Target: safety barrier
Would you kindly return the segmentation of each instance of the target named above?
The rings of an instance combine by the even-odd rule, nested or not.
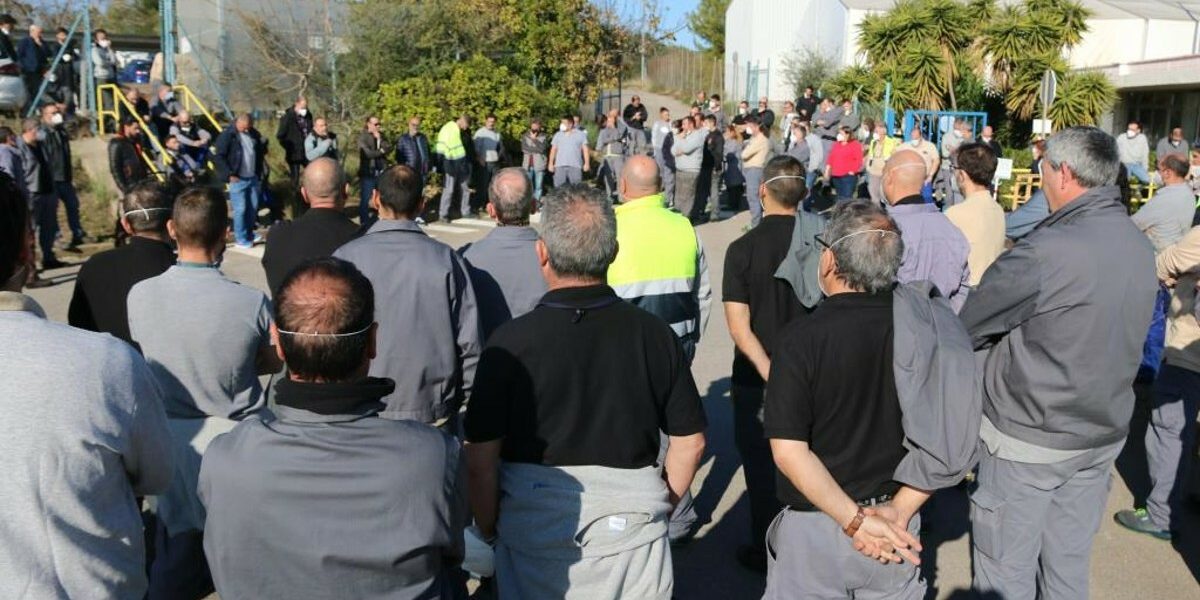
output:
[[[1009,206],[1014,210],[1028,201],[1035,190],[1041,187],[1041,175],[1032,173],[1030,169],[1014,169],[1010,187],[1005,197],[1009,202]],[[1158,187],[1153,180],[1144,186],[1135,180],[1130,184],[1131,194],[1130,203],[1135,210],[1153,198]]]
[[[142,133],[143,139],[149,140],[157,155],[161,157],[165,166],[172,161],[156,135],[125,97],[120,87],[115,84],[104,84],[97,87],[97,105],[98,131],[101,136],[106,135],[107,118],[112,118],[111,122],[114,126],[119,126],[122,108],[136,120]],[[188,86],[181,84],[173,87],[185,110],[193,114],[202,115],[219,134],[221,125],[207,108],[191,90]],[[165,180],[166,174],[162,172],[147,153],[142,153],[142,159],[160,182]],[[212,169],[211,161],[207,166]]]

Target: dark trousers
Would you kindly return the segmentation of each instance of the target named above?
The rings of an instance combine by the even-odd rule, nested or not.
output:
[[[832,177],[831,182],[837,194],[838,199],[854,199],[857,185],[857,176],[852,174],[850,175]]]
[[[776,497],[775,470],[769,442],[764,436],[763,417],[764,388],[734,384],[731,390],[733,410],[734,442],[742,463],[750,510],[751,523],[750,532],[752,545],[760,549],[764,547],[767,530],[772,520],[781,509],[781,505]]]
[[[80,217],[80,203],[75,188],[71,182],[55,182],[55,193],[64,206],[66,211],[68,224],[72,234],[72,241],[77,242],[81,242],[85,236]]]
[[[289,175],[293,190],[292,203],[292,218],[295,219],[300,217],[307,211],[308,207],[304,201],[300,191],[300,182],[301,176],[306,164],[302,162],[289,162]]]
[[[35,105],[36,97],[39,91],[43,78],[41,74],[33,73],[23,73],[22,77],[27,93],[27,101],[22,113],[26,112],[31,107]]]
[[[148,600],[197,600],[207,597],[215,590],[203,547],[203,531],[192,530],[172,535],[168,534],[165,526],[159,521],[157,525],[155,543],[155,558],[151,568],[149,589],[147,595]]]
[[[57,229],[57,220],[58,198],[56,194],[33,194],[32,211],[33,223],[37,230],[37,239],[42,252],[42,263],[55,258],[53,247]]]
[[[707,211],[709,220],[715,221],[720,219],[720,199],[719,195],[720,181],[720,173],[710,167],[701,169],[696,188],[696,201],[689,216],[694,223],[703,221]]]

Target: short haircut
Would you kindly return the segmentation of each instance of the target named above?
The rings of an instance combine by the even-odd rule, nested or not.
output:
[[[1115,139],[1098,128],[1085,126],[1076,126],[1059,131],[1046,140],[1045,157],[1052,169],[1057,169],[1064,164],[1068,165],[1074,176],[1084,188],[1090,189],[1113,184],[1116,180],[1120,162]]]
[[[30,236],[30,228],[29,207],[16,181],[5,172],[0,171],[0,282],[6,282],[11,279],[21,265],[22,255],[29,250]]]
[[[761,122],[759,116],[751,114],[746,116],[743,122],[749,125],[760,126]]]
[[[694,128],[696,125],[695,119],[690,116],[685,116],[680,119],[681,127],[683,123],[691,124]]]
[[[317,198],[337,198],[345,191],[346,177],[343,167],[334,159],[327,157],[321,157],[307,164],[301,175],[301,187],[306,190],[310,197]],[[320,172],[320,165],[329,164],[328,175]],[[319,164],[315,169],[312,164]]]
[[[485,118],[485,120],[488,119],[497,119],[496,115],[493,113],[488,113]]]
[[[716,116],[712,114],[710,114],[705,116],[703,120],[708,123],[714,124],[715,125],[717,121]]]
[[[491,180],[488,190],[488,197],[495,210],[500,223],[507,225],[517,225],[528,224],[533,202],[532,189],[524,168],[518,167],[509,167],[500,170]]]
[[[1190,166],[1186,159],[1179,154],[1170,154],[1159,160],[1162,169],[1172,172],[1182,178],[1186,178],[1189,172]]]
[[[710,97],[711,100],[721,101],[721,96],[718,94],[712,94]]]
[[[29,117],[22,120],[21,123],[22,132],[35,131],[40,128],[41,123],[37,118]]]
[[[64,27],[59,26],[61,27],[56,28],[55,32],[57,33],[61,33],[66,34],[70,32]]]
[[[669,109],[665,107],[661,107],[659,110],[660,114],[666,112],[670,113],[669,112]]]
[[[15,137],[15,132],[10,127],[6,126],[0,126],[0,142],[6,141],[10,138]]]
[[[103,34],[107,37],[108,33],[105,29],[101,28],[97,28],[94,32],[93,35]]]
[[[416,216],[421,204],[423,191],[421,179],[414,170],[405,165],[396,165],[387,169],[380,175],[377,186],[380,196],[380,204],[399,216],[410,217]]]
[[[770,181],[766,186],[768,194],[773,200],[789,208],[796,208],[807,194],[804,168],[802,164],[792,156],[786,155],[779,155],[772,158],[765,164],[762,175],[763,181]]]
[[[1141,125],[1139,121],[1135,120],[1132,120],[1128,121],[1128,126],[1136,126],[1140,129]]]
[[[227,213],[226,201],[222,193],[215,188],[203,187],[192,187],[183,191],[174,202],[172,213],[176,240],[180,246],[211,248],[224,240],[229,221]]]
[[[603,279],[617,253],[616,222],[614,209],[603,191],[581,184],[574,184],[555,189],[543,199],[541,236],[548,252],[550,265],[558,275]]]
[[[330,381],[345,381],[353,377],[364,364],[370,337],[368,330],[374,321],[374,291],[371,283],[352,263],[336,258],[328,257],[304,261],[286,276],[274,301],[276,326],[280,331],[279,340],[289,371],[302,379]],[[361,332],[356,335],[296,335],[301,334],[345,334]]]
[[[836,205],[831,211],[829,220],[822,236],[827,244],[832,244],[831,248],[837,264],[837,275],[851,287],[869,293],[883,293],[891,290],[895,283],[903,252],[904,244],[896,224],[878,204],[864,201],[852,201]]]
[[[956,155],[958,168],[965,173],[970,180],[977,185],[986,186],[990,185],[993,181],[998,162],[998,158],[988,145],[981,143],[969,143],[958,147]]]
[[[122,199],[121,206],[122,215],[134,233],[157,232],[166,232],[166,222],[172,217],[172,199],[162,185],[154,181],[147,181],[136,184]]]

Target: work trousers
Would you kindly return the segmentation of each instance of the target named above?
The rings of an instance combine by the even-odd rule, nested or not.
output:
[[[302,174],[307,162],[288,162],[289,174],[293,192],[291,197],[292,213],[292,218],[296,219],[303,215],[307,210],[308,206],[304,201],[300,191],[300,182]]]
[[[699,177],[699,171],[677,171],[676,175],[675,192],[675,207],[682,215],[687,216],[691,215],[696,202],[697,188]]]
[[[577,184],[582,182],[582,169],[578,167],[562,166],[556,166],[553,176],[553,182],[555,187],[560,187],[571,184]]]
[[[867,174],[868,186],[868,194],[873,203],[879,206],[883,206],[886,202],[886,199],[883,194],[882,189],[882,175]]]
[[[762,218],[763,207],[759,196],[759,192],[763,179],[763,169],[760,167],[744,167],[743,172],[746,184],[746,200],[751,216],[750,225],[753,227],[758,225]]]
[[[767,530],[773,518],[779,511],[781,507],[776,495],[775,468],[769,442],[764,435],[763,416],[764,388],[733,384],[731,391],[733,410],[734,442],[742,464],[742,470],[748,495],[751,521],[751,544],[760,549],[765,543]]]
[[[1086,600],[1088,596],[1090,553],[1106,504],[1111,483],[1110,469],[1122,446],[1123,442],[1085,452],[1068,460],[1045,464],[1024,463],[1000,459],[986,452],[979,465],[976,488],[971,494],[970,517],[975,590],[983,596],[1009,599]]]
[[[439,219],[444,221],[448,219],[456,190],[460,193],[460,207],[461,217],[471,217],[470,202],[470,176],[454,176],[447,173],[445,177],[439,207]]]
[[[655,159],[658,166],[664,192],[664,199],[667,206],[674,207],[675,177],[675,171],[671,169],[667,166],[658,152],[656,152]]]
[[[608,197],[616,202],[618,193],[618,182],[624,162],[624,156],[620,155],[604,156],[600,170],[599,175],[604,184]]]
[[[838,523],[822,512],[798,512],[786,508],[778,513],[768,530],[767,539],[768,573],[763,600],[801,600],[858,599],[921,600],[925,595],[926,585],[917,566],[908,562],[883,564],[856,551]],[[914,516],[907,530],[914,536],[918,536],[920,517]],[[1019,597],[1004,596],[1015,600]]]
[[[695,223],[703,221],[704,214],[708,212],[708,221],[717,221],[720,217],[720,172],[712,168],[702,168],[697,184],[697,199],[689,218]]]
[[[1176,531],[1181,529],[1180,517],[1181,501],[1191,465],[1192,449],[1195,439],[1195,425],[1200,405],[1200,373],[1168,364],[1162,368],[1155,383],[1151,416],[1145,439],[1149,473],[1152,486],[1146,502],[1146,508],[1151,520],[1158,529]]]

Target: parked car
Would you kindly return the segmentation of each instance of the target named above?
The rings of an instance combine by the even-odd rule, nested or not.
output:
[[[11,60],[4,58],[0,58],[0,111],[18,113],[25,106],[27,99],[27,93],[22,79],[17,64]]]
[[[118,72],[117,79],[119,84],[139,84],[149,83],[152,63],[146,60],[131,60]]]

